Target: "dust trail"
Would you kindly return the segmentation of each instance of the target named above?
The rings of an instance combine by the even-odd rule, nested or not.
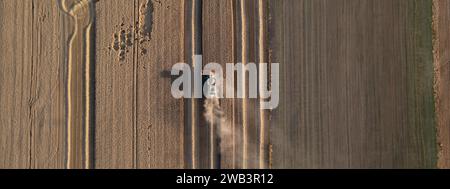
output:
[[[220,104],[219,99],[215,98],[211,98],[213,99],[209,99],[205,100],[205,104],[204,105],[205,111],[204,116],[209,126],[210,132],[210,168],[215,169],[218,162],[217,163],[217,158],[216,158],[218,154],[217,153],[216,145],[216,140],[218,140],[217,136],[221,137],[220,136],[221,132],[216,130],[221,128],[224,124],[224,113],[220,106]]]
[[[205,84],[207,87],[205,91],[206,100],[204,102],[204,117],[209,128],[210,132],[210,142],[209,140],[210,148],[210,168],[214,169],[216,168],[220,168],[220,157],[228,153],[233,152],[234,144],[234,138],[240,138],[242,133],[237,132],[233,132],[234,125],[230,122],[227,119],[224,111],[220,104],[219,91],[221,89],[223,89],[221,82],[217,83],[217,78],[213,69],[209,74],[208,72],[209,77]],[[256,153],[249,153],[245,155],[249,157],[253,157],[255,158],[242,159],[246,161],[245,164],[260,165],[260,169],[261,168],[266,166],[265,159],[261,162]],[[254,148],[258,146],[257,141],[255,138],[250,139],[246,141],[248,146]],[[238,159],[239,164],[244,164],[244,162]],[[266,148],[265,142],[264,144],[264,148]],[[238,153],[240,155],[244,155]]]
[[[218,98],[205,99],[204,106],[205,110],[204,117],[207,123],[210,128],[210,136],[211,134],[210,143],[210,160],[211,158],[210,167],[211,169],[217,168],[220,163],[217,157],[220,157],[228,153],[234,152],[234,138],[241,138],[243,133],[237,132],[233,132],[233,125],[232,121],[228,120]],[[267,167],[266,159],[264,156],[264,161],[261,163],[259,158],[250,158],[246,159],[248,165],[249,164],[262,165],[263,167]],[[258,146],[256,140],[248,140],[247,146],[255,147]],[[240,164],[244,164],[243,159],[238,158],[235,163]],[[257,157],[257,154],[249,153],[246,155],[249,157]],[[239,157],[243,156],[242,152],[237,151],[235,155]]]
[[[68,108],[67,121],[67,168],[91,168],[93,164],[92,159],[92,147],[93,143],[91,135],[92,123],[92,117],[93,113],[91,109],[92,103],[91,80],[93,79],[92,70],[92,44],[93,24],[95,17],[94,0],[59,0],[59,4],[62,11],[66,13],[73,20],[74,29],[67,47],[67,69],[68,74],[67,83],[67,104]]]
[[[221,136],[223,128],[221,127],[225,127],[225,121],[224,112],[220,106],[219,93],[219,88],[222,88],[223,86],[218,84],[216,75],[213,69],[208,75],[210,76],[205,83],[207,87],[205,97],[206,95],[206,99],[204,102],[204,116],[208,126],[209,126],[210,136],[209,144],[210,148],[209,153],[210,151],[210,169],[220,168],[220,158],[221,154],[224,154],[224,151],[218,152],[223,149],[220,146],[223,140],[220,140],[225,136]]]
[[[211,168],[216,168],[220,163],[217,157],[219,157],[227,153],[233,152],[234,145],[232,141],[233,141],[233,137],[237,137],[233,133],[233,124],[229,121],[228,121],[222,108],[220,105],[220,102],[218,98],[213,98],[211,99],[207,99],[204,104],[205,110],[204,116],[210,128],[211,137],[210,140],[211,147],[210,151],[211,159]]]

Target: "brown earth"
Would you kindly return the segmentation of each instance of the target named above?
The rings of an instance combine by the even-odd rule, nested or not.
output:
[[[450,160],[449,98],[447,94],[450,78],[448,67],[448,34],[450,0],[440,0],[217,0],[1,0],[0,8],[0,168],[437,168],[449,168]],[[269,111],[261,110],[259,103],[263,99],[222,99],[218,100],[192,99],[177,100],[171,96],[170,86],[174,78],[170,74],[171,67],[178,62],[194,63],[191,57],[196,54],[203,54],[203,63],[280,63],[280,107]],[[250,84],[247,78],[245,86]]]

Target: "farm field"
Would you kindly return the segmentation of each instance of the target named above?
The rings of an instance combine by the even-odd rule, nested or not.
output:
[[[163,168],[210,169],[363,168],[450,168],[450,0],[156,0],[0,0],[0,168],[29,169],[142,169]],[[230,85],[235,89],[244,91],[244,98],[176,98],[172,95],[171,86],[178,76],[172,75],[174,64],[185,63],[197,69],[195,55],[201,55],[201,64],[216,63],[225,69],[227,63],[250,65],[256,63],[257,73],[253,79],[251,72],[237,72]],[[271,100],[279,100],[278,106],[265,110],[261,104],[268,100],[261,96],[251,99],[251,87],[272,89]],[[278,72],[272,67],[264,70],[261,63],[280,63]]]

